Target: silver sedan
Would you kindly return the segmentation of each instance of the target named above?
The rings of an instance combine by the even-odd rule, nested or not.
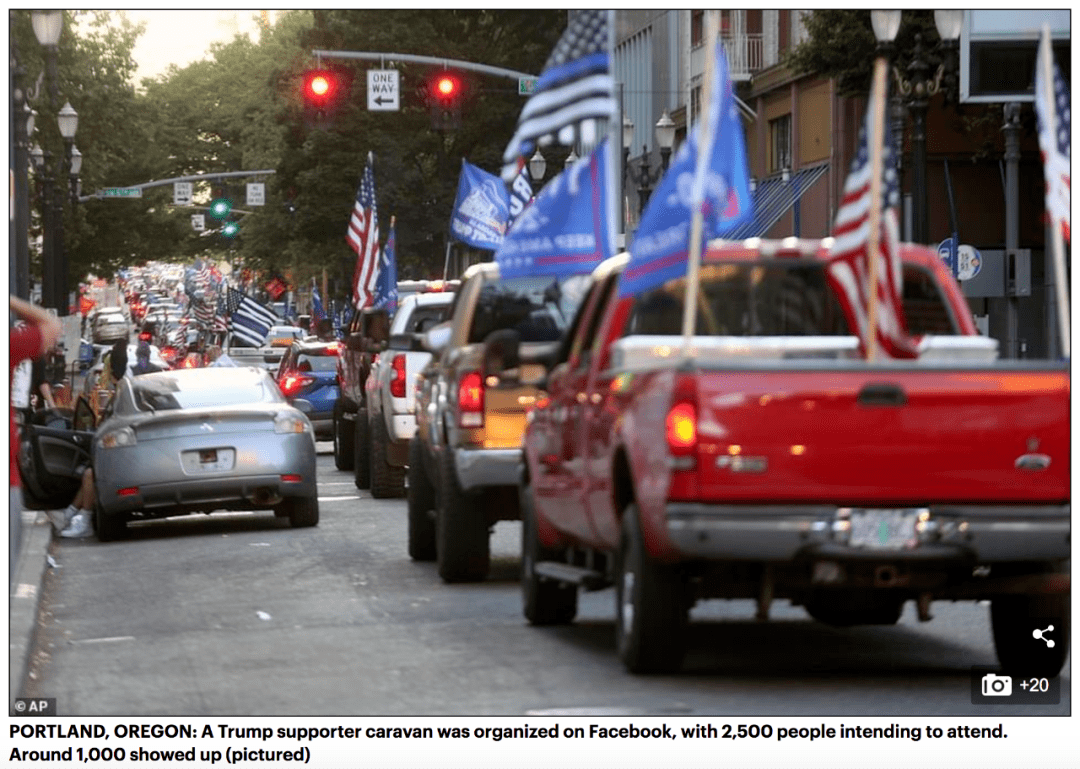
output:
[[[317,525],[319,516],[316,482],[316,448],[312,425],[304,414],[288,404],[267,370],[251,367],[214,367],[160,372],[121,380],[92,441],[96,491],[95,524],[99,540],[122,538],[129,521],[220,509],[241,510],[270,509],[296,527]]]

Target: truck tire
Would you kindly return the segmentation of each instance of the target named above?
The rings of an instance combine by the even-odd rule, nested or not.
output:
[[[370,437],[370,479],[371,493],[374,498],[399,498],[404,496],[404,468],[390,465],[388,459],[388,453],[387,449],[390,439],[384,419],[381,415],[377,415],[371,422]]]
[[[576,616],[578,600],[578,590],[576,585],[539,577],[534,569],[536,563],[542,561],[554,561],[565,562],[565,558],[558,552],[542,546],[539,541],[538,528],[531,486],[527,483],[522,486],[520,493],[520,505],[522,513],[522,582],[523,608],[526,619],[533,625],[569,624]]]
[[[638,507],[632,503],[624,510],[616,574],[616,644],[618,655],[627,669],[634,673],[660,673],[677,671],[684,657],[688,630],[688,611],[687,588],[676,569],[653,561],[646,549],[640,527]]]
[[[490,558],[490,543],[487,522],[483,511],[479,509],[476,496],[463,491],[458,484],[452,451],[447,446],[439,457],[438,507],[436,517],[436,558],[440,577],[447,583],[483,581],[488,574]]]
[[[102,542],[114,541],[126,538],[128,533],[127,521],[128,517],[125,513],[106,514],[99,503],[95,503],[93,510],[93,522],[98,540]]]
[[[436,527],[435,522],[436,490],[425,469],[422,455],[423,447],[418,437],[410,439],[409,452],[407,503],[408,513],[408,551],[411,558],[417,561],[434,561],[436,557]]]
[[[356,414],[356,419],[354,423],[354,452],[353,459],[354,481],[357,489],[364,490],[370,488],[370,462],[369,458],[370,444],[368,414],[366,409],[359,409]]]
[[[1070,597],[1067,593],[1046,595],[1008,595],[992,599],[990,611],[993,638],[997,656],[1005,673],[1054,677],[1060,673],[1069,650],[1070,620]],[[1053,647],[1032,637],[1035,630],[1045,631],[1042,641],[1051,640]],[[1052,625],[1053,631],[1045,630]]]
[[[333,423],[333,444],[335,465],[338,470],[348,471],[353,469],[354,445],[354,423],[344,419],[344,406],[340,397],[334,406]]]
[[[297,528],[317,526],[319,519],[319,510],[317,497],[292,497],[284,500],[279,507],[283,517],[288,517],[292,527]],[[275,509],[275,516],[279,511]]]

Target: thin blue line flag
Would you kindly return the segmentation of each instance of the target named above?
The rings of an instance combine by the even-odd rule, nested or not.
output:
[[[693,200],[703,200],[703,244],[742,223],[753,215],[744,138],[738,118],[725,54],[721,42],[716,42],[715,67],[707,118],[712,128],[712,143],[698,155],[702,123],[695,126],[690,138],[680,148],[671,166],[650,198],[631,246],[630,257],[620,282],[620,296],[635,295],[686,274]],[[699,176],[698,167],[703,160],[706,164]]]
[[[502,278],[532,275],[564,276],[588,273],[602,261],[612,255],[615,240],[608,172],[610,164],[609,140],[605,139],[586,157],[578,161],[547,184],[531,204],[517,218],[495,255]]]

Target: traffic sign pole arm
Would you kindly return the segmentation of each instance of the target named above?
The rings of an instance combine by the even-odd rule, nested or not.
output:
[[[538,76],[530,74],[473,62],[435,57],[409,54],[369,52],[313,50],[312,54],[319,57],[384,61],[385,60],[411,62],[474,71],[516,80],[522,78],[534,78]]]
[[[271,175],[277,172],[273,169],[266,170],[223,172],[208,174],[201,174],[178,177],[126,186],[131,189],[143,189],[161,186],[181,182],[206,180],[265,175]],[[93,194],[79,197],[79,202],[84,202],[95,199],[102,199],[103,195],[100,190]]]

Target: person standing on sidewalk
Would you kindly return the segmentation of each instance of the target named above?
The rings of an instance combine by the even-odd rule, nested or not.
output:
[[[62,323],[44,309],[12,295],[10,301],[10,310],[27,323],[12,327],[9,332],[10,347],[9,380],[15,369],[22,361],[28,359],[35,360],[41,357],[56,344],[62,333]],[[9,530],[10,570],[13,577],[21,536],[22,495],[18,461],[20,442],[13,406],[10,415],[10,446]]]

